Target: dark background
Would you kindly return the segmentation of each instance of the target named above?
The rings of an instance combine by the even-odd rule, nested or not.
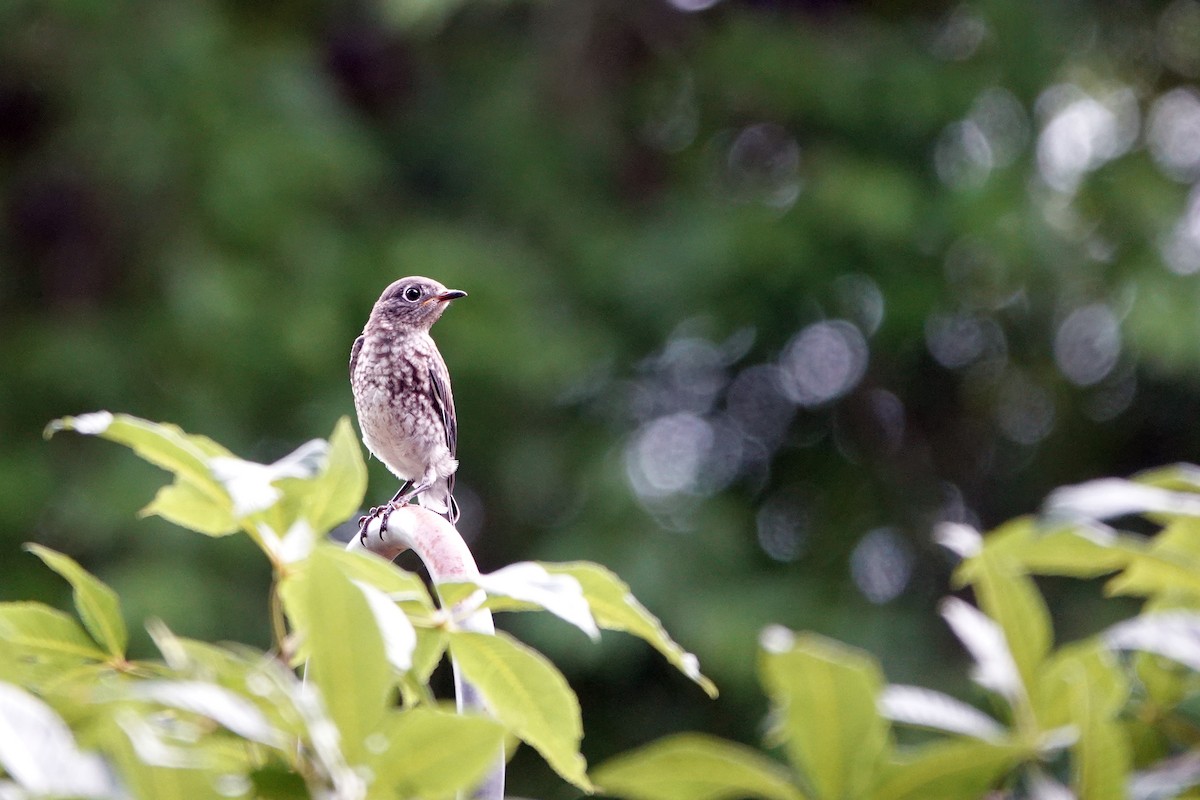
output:
[[[890,678],[970,694],[959,649],[935,613],[953,564],[929,539],[941,519],[987,526],[1035,509],[1052,486],[1198,456],[1200,200],[1200,3],[901,2],[634,0],[295,2],[266,5],[194,0],[15,2],[0,6],[0,598],[67,602],[67,588],[18,548],[31,539],[68,551],[120,591],[133,626],[157,616],[184,635],[268,644],[265,562],[241,536],[212,541],[136,515],[164,476],[111,444],[40,432],[52,417],[104,408],[177,423],[259,461],[273,461],[353,412],[346,371],[349,348],[380,290],[400,275],[424,274],[469,292],[434,329],[453,376],[460,424],[462,525],[486,570],[520,559],[594,559],[619,572],[724,691],[713,703],[643,645],[613,633],[598,648],[550,617],[504,620],[563,667],[581,696],[591,763],[664,733],[692,728],[757,743],[765,707],[754,681],[755,637],[767,622],[827,633],[877,653]],[[1091,584],[1047,583],[1060,642],[1094,631],[1120,611]],[[571,796],[535,759],[520,755],[510,781],[517,794]],[[373,461],[368,503],[391,496],[395,481]]]

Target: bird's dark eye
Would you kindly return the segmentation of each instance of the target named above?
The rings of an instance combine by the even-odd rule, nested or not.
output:
[[[415,302],[421,298],[421,290],[414,286],[410,286],[403,291],[403,298],[410,302]]]

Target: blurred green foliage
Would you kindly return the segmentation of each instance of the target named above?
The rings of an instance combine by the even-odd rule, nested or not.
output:
[[[947,585],[949,564],[928,541],[932,524],[947,520],[991,524],[1034,508],[1049,486],[1197,456],[1200,203],[1188,190],[1200,173],[1196,1],[1102,5],[993,0],[962,4],[731,0],[691,13],[694,2],[296,2],[263,7],[217,2],[13,2],[0,8],[0,540],[3,598],[51,597],[61,589],[17,554],[19,542],[35,539],[71,554],[119,590],[131,621],[158,616],[183,635],[267,642],[260,609],[267,574],[240,537],[200,545],[154,519],[132,522],[153,472],[116,452],[39,436],[48,418],[105,407],[178,422],[260,462],[279,458],[350,411],[347,353],[379,291],[398,275],[421,273],[470,292],[435,332],[456,382],[464,523],[485,570],[522,558],[593,559],[617,571],[728,689],[717,704],[697,703],[694,690],[635,647],[578,650],[552,625],[521,632],[564,666],[582,698],[592,759],[686,726],[750,741],[760,712],[749,653],[766,622],[831,634],[880,655],[892,680],[955,683],[954,643],[929,612]],[[1065,642],[1116,617],[1084,589],[1049,585]],[[393,480],[373,462],[369,499],[391,496]],[[132,648],[150,645],[135,623]]]

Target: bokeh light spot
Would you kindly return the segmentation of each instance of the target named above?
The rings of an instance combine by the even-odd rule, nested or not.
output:
[[[1108,375],[1116,364],[1121,350],[1121,341],[1119,323],[1109,308],[1102,304],[1093,304],[1076,309],[1070,313],[1059,327],[1054,339],[1054,355],[1059,368],[1067,379],[1080,386],[1090,386],[1099,382]]]
[[[775,493],[763,503],[756,516],[757,539],[764,553],[774,560],[782,562],[793,562],[802,555],[807,543],[809,522],[808,515],[798,493],[791,491]]]
[[[1194,88],[1175,88],[1156,99],[1150,111],[1147,126],[1147,143],[1152,156],[1164,173],[1175,180],[1190,181],[1200,177],[1200,95]]]
[[[713,431],[708,422],[691,413],[678,413],[658,418],[645,425],[634,438],[626,453],[627,476],[636,493],[646,499],[664,498],[674,494],[690,492],[694,489],[704,460],[713,444]]]
[[[885,314],[885,298],[879,286],[870,276],[859,273],[840,275],[834,282],[833,287],[839,313],[853,321],[868,336],[873,335],[882,324]]]
[[[1200,78],[1200,3],[1195,0],[1175,0],[1164,9],[1158,21],[1157,30],[1157,48],[1162,61],[1177,73],[1190,78]]]
[[[975,121],[969,119],[952,123],[944,128],[934,147],[934,165],[939,178],[948,186],[957,189],[977,188],[987,181],[995,164],[992,149],[987,137]]]
[[[731,382],[726,395],[726,407],[729,418],[746,436],[773,450],[782,442],[795,413],[795,405],[784,395],[781,383],[781,370],[776,365],[752,365],[741,371]]]
[[[790,341],[780,359],[783,391],[792,401],[804,407],[818,406],[834,400],[854,388],[865,374],[869,355],[869,350],[865,339],[857,327],[843,319],[815,323],[805,328]]]
[[[911,547],[895,528],[878,528],[867,533],[858,543],[851,554],[850,565],[851,576],[856,586],[866,599],[875,604],[884,604],[899,596],[911,579],[913,567],[913,555]]]
[[[1171,271],[1180,275],[1192,275],[1200,270],[1200,189],[1192,188],[1185,210],[1160,243],[1160,252],[1166,264]]]
[[[1055,405],[1051,391],[1032,380],[1020,370],[1009,369],[1000,383],[997,397],[996,418],[1001,431],[1012,441],[1024,445],[1033,445],[1045,438],[1053,429],[1056,419]]]
[[[969,59],[977,50],[988,34],[989,29],[985,20],[971,5],[964,3],[954,8],[946,17],[939,29],[932,43],[931,49],[935,57],[950,61],[963,61]]]
[[[667,0],[671,5],[677,9],[684,12],[693,13],[706,10],[716,5],[721,0]]]
[[[964,367],[976,361],[987,353],[1004,352],[1004,336],[998,325],[989,319],[962,313],[957,314],[933,313],[928,316],[925,323],[926,345],[931,355],[943,366],[952,369]]]
[[[681,151],[693,143],[697,135],[699,123],[699,109],[696,101],[694,81],[690,72],[685,71],[669,77],[651,88],[647,117],[643,125],[643,136],[649,144],[665,152],[673,153]]]
[[[727,193],[737,203],[755,202],[774,209],[785,210],[795,202],[800,192],[800,148],[795,138],[782,126],[772,123],[761,123],[748,126],[739,131],[725,153],[722,174],[722,182]]]
[[[979,239],[968,235],[955,240],[945,252],[944,271],[947,282],[963,303],[974,308],[993,310],[1008,305],[1020,289],[1011,283],[1006,264],[991,246]]]
[[[980,93],[973,104],[968,120],[974,123],[986,138],[995,167],[1004,167],[1013,163],[1026,145],[1030,134],[1030,126],[1026,111],[1013,93],[1001,87],[992,87]]]
[[[1046,184],[1058,191],[1069,194],[1074,192],[1085,175],[1127,151],[1135,142],[1139,131],[1140,117],[1137,98],[1131,89],[1124,87],[1108,92],[1101,98],[1094,97],[1073,84],[1059,85],[1044,90],[1036,105],[1046,113],[1048,119],[1038,139],[1037,154],[1040,173]]]

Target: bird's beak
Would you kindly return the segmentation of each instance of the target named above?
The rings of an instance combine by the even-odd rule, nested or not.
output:
[[[439,302],[446,302],[468,296],[465,291],[457,290],[447,290],[435,296],[435,299]]]

